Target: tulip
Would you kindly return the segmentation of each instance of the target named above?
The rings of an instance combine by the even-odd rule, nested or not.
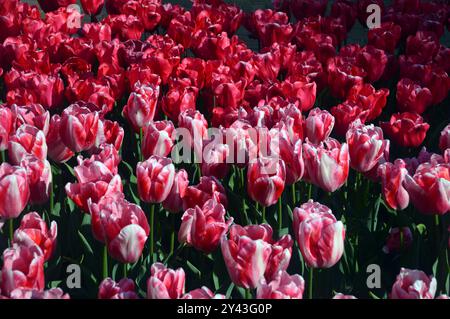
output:
[[[368,172],[376,165],[385,152],[388,152],[389,148],[389,140],[384,140],[381,128],[370,125],[364,126],[358,119],[351,124],[346,136],[346,140],[348,145],[350,158],[350,163],[351,167],[360,172]]]
[[[391,139],[397,144],[404,147],[418,147],[424,141],[427,132],[430,126],[428,123],[425,123],[422,117],[415,113],[406,112],[402,113],[398,113],[392,115],[389,122],[380,122],[381,127],[387,136]]]
[[[214,141],[209,141],[205,143],[203,150],[203,160],[200,165],[201,171],[202,176],[213,176],[219,179],[224,179],[227,175],[229,170],[229,166],[227,162],[228,157],[230,152],[229,147],[227,144],[218,143]]]
[[[189,109],[195,109],[196,101],[198,94],[198,88],[191,86],[182,85],[177,83],[177,84],[171,87],[167,93],[162,100],[162,109],[167,116],[173,121],[177,121],[180,114],[182,112]]]
[[[135,285],[133,280],[126,278],[121,279],[118,283],[108,277],[103,280],[100,284],[98,294],[98,299],[138,299],[138,296],[135,291]]]
[[[0,217],[3,219],[17,218],[26,206],[30,197],[30,193],[26,170],[17,166],[12,166],[7,163],[0,164]]]
[[[20,163],[20,166],[26,169],[28,180],[30,192],[30,197],[29,201],[33,204],[44,204],[49,200],[50,196],[50,191],[52,183],[52,176],[51,167],[50,163],[46,160],[42,160],[32,155],[26,155]]]
[[[305,178],[309,180],[314,184],[329,192],[333,192],[342,186],[347,179],[349,171],[349,156],[348,145],[345,143],[341,144],[337,141],[331,138],[329,138],[317,146],[307,142],[303,144],[303,153],[305,164]]]
[[[394,252],[399,252],[404,249],[406,249],[410,247],[413,241],[413,236],[411,231],[409,227],[403,227],[399,228],[391,228],[387,237],[385,246],[383,246],[383,252],[387,254]]]
[[[24,124],[28,124],[34,126],[40,130],[44,132],[45,135],[47,135],[49,127],[50,121],[50,113],[43,107],[39,104],[35,104],[20,106],[14,104],[11,106],[11,110],[15,119],[15,124],[17,128]]]
[[[145,127],[149,122],[153,121],[160,92],[159,86],[155,86],[151,84],[143,85],[136,83],[135,85],[134,92],[131,93],[129,97],[126,105],[123,109],[122,115],[128,120],[133,127],[136,132],[139,132],[140,129]]]
[[[397,88],[396,97],[398,105],[399,110],[405,112],[414,112],[420,114],[424,113],[427,108],[431,105],[432,101],[432,94],[430,90],[426,87],[422,87],[422,86],[407,78],[402,78],[397,84]]]
[[[267,283],[263,278],[257,288],[257,299],[302,299],[304,290],[304,279],[299,275],[290,275],[285,271],[280,270],[275,276],[273,280]]]
[[[371,110],[364,110],[358,103],[351,101],[347,100],[337,106],[333,106],[330,111],[336,120],[334,129],[337,135],[341,136],[345,136],[349,126],[352,122],[358,119],[363,123],[365,123],[371,113]]]
[[[68,5],[76,3],[76,0],[38,0],[38,2],[40,6],[44,12],[48,12],[53,11],[61,7],[67,7]]]
[[[55,221],[51,221],[50,229],[48,229],[47,225],[37,212],[31,212],[23,216],[20,226],[15,230],[14,234],[13,243],[18,245],[30,247],[34,245],[40,248],[43,254],[45,261],[48,261],[54,250],[56,245],[57,229],[57,225]]]
[[[190,136],[187,137],[187,144],[194,148],[195,155],[201,158],[203,147],[203,140],[207,138],[207,134],[208,124],[202,113],[195,110],[189,109],[179,114],[178,120],[178,124],[180,128],[184,128],[189,130]]]
[[[202,176],[198,185],[193,186],[189,186],[186,188],[185,195],[183,198],[183,209],[186,210],[189,208],[193,208],[196,206],[202,207],[204,203],[210,199],[213,199],[217,202],[221,204],[226,208],[228,203],[226,193],[224,188],[220,182],[214,177]]]
[[[154,263],[151,267],[151,275],[147,282],[147,299],[177,299],[181,298],[184,294],[185,290],[185,274],[183,269],[179,268],[175,270],[167,268],[161,263]]]
[[[383,88],[376,90],[371,84],[364,83],[363,85],[355,86],[350,89],[347,97],[347,101],[355,103],[357,105],[365,111],[369,111],[367,117],[367,121],[371,121],[375,119],[380,116],[386,104],[389,93],[389,89]],[[361,119],[362,123],[366,120]]]
[[[386,203],[393,209],[397,209],[404,210],[408,205],[410,200],[409,195],[404,186],[405,179],[408,174],[406,167],[406,163],[401,159],[397,159],[392,163],[388,162],[380,165],[378,168],[378,175],[381,179],[382,187],[382,193]]]
[[[162,157],[153,155],[145,161],[137,163],[137,180],[139,196],[144,202],[151,203],[161,203],[167,198],[172,188],[175,176],[175,170],[174,166],[169,158]]]
[[[357,64],[363,68],[366,73],[366,81],[372,83],[380,79],[384,72],[388,61],[388,58],[384,51],[376,48],[370,45],[366,45],[357,55]]]
[[[292,185],[298,181],[303,177],[304,171],[304,164],[302,148],[302,140],[297,140],[294,145],[290,140],[288,136],[284,137],[280,136],[281,134],[277,132],[275,139],[275,143],[278,143],[278,147],[276,147],[273,151],[281,157],[285,164],[286,172],[286,185]]]
[[[43,290],[23,288],[16,288],[11,292],[10,297],[12,299],[70,299],[69,294],[63,292],[63,290],[59,288],[52,288],[48,290]]]
[[[99,124],[99,114],[90,110],[85,106],[75,104],[66,108],[62,113],[60,127],[60,137],[64,144],[74,152],[79,152],[91,148],[94,144],[96,140]]]
[[[379,49],[384,50],[390,53],[394,53],[396,47],[400,39],[401,35],[401,27],[393,22],[382,22],[379,28],[373,28],[369,29],[368,34],[368,43]]]
[[[85,13],[91,16],[95,16],[99,14],[100,13],[102,9],[104,4],[104,0],[80,0],[81,4],[82,7]]]
[[[175,213],[182,211],[183,207],[183,199],[185,195],[189,183],[188,174],[184,169],[180,169],[175,175],[173,184],[171,189],[167,197],[162,204],[164,208],[170,212]]]
[[[401,268],[400,272],[396,279],[395,283],[393,285],[391,293],[389,296],[390,299],[434,299],[436,291],[437,285],[436,279],[432,276],[428,277],[425,273],[419,270],[414,270],[403,268]]]
[[[224,207],[219,203],[215,202],[214,199],[210,199],[201,207],[197,206],[186,210],[181,219],[182,220],[178,236],[180,243],[186,243],[207,254],[215,250],[218,246],[222,237],[228,230],[229,225],[233,222],[233,218],[228,219],[228,221],[225,221],[225,216],[226,212]]]
[[[286,170],[284,160],[269,157],[261,158],[262,157],[255,159],[249,163],[247,175],[248,182],[247,187],[247,191],[250,197],[255,201],[266,207],[276,203],[284,190],[286,178]]]
[[[226,299],[225,295],[219,294],[215,294],[208,288],[204,286],[203,287],[193,290],[183,295],[181,299]]]
[[[13,115],[10,109],[2,106],[0,106],[0,151],[5,151],[8,147],[8,143],[10,134],[13,132],[13,126],[14,122],[13,119]]]
[[[444,153],[446,149],[450,148],[450,124],[449,124],[442,130],[440,134],[439,145],[440,150]]]
[[[308,0],[291,0],[290,5],[291,11],[298,20],[308,17],[312,17],[318,15],[323,15],[326,9],[327,5],[327,1],[323,0],[316,1]]]
[[[155,155],[163,157],[167,157],[171,152],[172,148],[174,144],[174,137],[175,127],[171,121],[158,121],[156,122],[150,122],[150,124],[145,127],[143,140],[141,145],[143,154],[145,159],[149,158],[150,156]]]
[[[246,234],[241,235],[239,231],[242,228],[237,228],[234,225],[230,227],[229,238],[228,240],[224,235],[221,241],[221,248],[224,260],[230,277],[235,285],[245,288],[255,288],[264,276],[272,250],[271,245],[262,239],[252,239]]]
[[[328,138],[334,126],[335,119],[329,112],[316,108],[309,112],[308,116],[305,121],[305,135],[309,140],[312,144],[318,144]]]
[[[29,246],[15,245],[3,251],[3,265],[0,277],[0,287],[3,295],[9,296],[16,288],[27,288],[40,290],[44,290],[44,257],[40,248],[35,245]]]
[[[342,255],[344,250],[345,229],[342,221],[337,221],[329,208],[317,202],[310,200],[308,202],[299,207],[295,208],[293,213],[294,217],[294,230],[303,258],[308,266],[314,268],[329,268],[333,266],[338,262]]]
[[[341,293],[337,293],[332,299],[358,299],[355,296],[351,295],[345,295]]]
[[[421,212],[425,214],[437,214],[441,215],[447,213],[450,209],[450,165],[446,164],[439,164],[423,163],[417,168],[413,176],[406,175],[405,183],[405,187],[409,194],[410,199],[416,208]]]
[[[47,155],[47,148],[46,139],[44,133],[35,127],[27,124],[20,126],[14,134],[10,136],[8,148],[8,152],[9,158],[13,164],[19,165],[21,161],[26,155],[33,155],[39,159],[45,160]]]
[[[54,161],[58,163],[62,163],[68,161],[74,154],[63,142],[60,135],[60,127],[61,119],[59,115],[55,114],[51,118],[48,132],[46,138],[46,142],[48,146],[48,157]]]
[[[124,136],[124,128],[120,127],[118,122],[115,122],[107,120],[99,120],[99,124],[96,139],[93,147],[88,150],[89,154],[100,152],[103,144],[109,144],[114,147],[118,152],[122,145],[123,140]]]
[[[97,203],[93,203],[90,199],[88,204],[92,219],[91,223],[94,236],[97,240],[104,242],[107,246],[108,251],[113,258],[123,263],[133,263],[137,261],[141,255],[145,243],[150,232],[150,228],[144,213],[140,207],[125,200],[122,195],[113,197],[105,196]]]

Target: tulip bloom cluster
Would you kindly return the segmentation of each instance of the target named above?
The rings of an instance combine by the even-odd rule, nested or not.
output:
[[[375,263],[384,265],[386,276],[379,297],[397,299],[446,299],[449,262],[444,250],[448,248],[450,200],[450,127],[449,94],[450,50],[444,38],[450,27],[450,7],[440,1],[394,0],[389,6],[380,0],[336,0],[329,7],[326,0],[273,0],[270,8],[248,11],[222,0],[193,0],[190,9],[157,0],[37,0],[39,6],[12,0],[0,0],[0,237],[4,251],[0,275],[0,298],[66,299],[72,297],[108,299],[218,299],[229,298],[290,299],[313,298],[353,299],[371,296],[361,267]],[[356,23],[366,27],[370,3],[380,7],[381,25],[363,31],[366,45],[346,42]],[[83,295],[66,290],[60,277],[68,263],[83,267]]]

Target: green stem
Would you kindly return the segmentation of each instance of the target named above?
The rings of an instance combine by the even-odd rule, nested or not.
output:
[[[171,227],[172,225],[171,232],[170,250],[170,255],[173,255],[175,242],[175,232],[176,234],[175,227],[175,214],[169,213],[171,216]]]
[[[266,221],[266,207],[264,206],[262,206],[262,222],[265,223]]]
[[[127,278],[128,274],[128,265],[129,264],[125,263],[123,265],[123,278]]]
[[[308,295],[309,299],[313,299],[313,269],[315,268],[310,267],[309,270],[309,276],[308,291]]]
[[[108,257],[107,246],[105,245],[103,249],[103,278],[107,278],[108,276]]]
[[[278,230],[280,234],[282,227],[282,202],[281,195],[278,201]]]
[[[295,206],[296,202],[296,191],[295,184],[294,182],[291,186],[291,191],[292,205]]]
[[[311,199],[312,193],[312,186],[311,182],[308,186],[308,200]]]
[[[248,289],[245,289],[245,299],[252,299],[252,293],[250,288],[246,288]]]
[[[52,181],[50,184],[50,214],[54,213],[53,212],[54,206],[54,186]]]
[[[6,162],[6,157],[5,150],[2,150],[1,153],[1,157],[2,163]]]
[[[140,149],[139,152],[140,160],[142,163],[143,159],[143,130],[144,129],[140,128],[139,135],[139,145]]]
[[[13,219],[11,219],[13,218],[9,219],[9,233],[10,245],[12,245],[14,234],[14,230]]]
[[[154,231],[155,233],[154,224],[154,216],[155,204],[151,204],[150,209],[150,236],[150,257],[153,264],[154,262]]]

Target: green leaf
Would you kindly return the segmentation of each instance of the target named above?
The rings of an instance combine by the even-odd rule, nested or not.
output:
[[[88,253],[92,255],[94,254],[93,251],[93,250],[90,245],[86,238],[84,236],[80,231],[78,231],[79,239],[80,237],[82,244],[83,242],[83,245]]]
[[[235,287],[234,283],[231,283],[226,292],[226,299],[229,299]]]

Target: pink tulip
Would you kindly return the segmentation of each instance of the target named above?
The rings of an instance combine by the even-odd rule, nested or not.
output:
[[[378,176],[380,177],[382,185],[382,193],[384,198],[386,202],[390,208],[404,210],[408,205],[410,200],[409,195],[404,186],[405,179],[408,174],[406,167],[406,163],[401,159],[397,159],[392,163],[388,162],[381,164],[378,168]]]
[[[182,221],[178,235],[179,243],[186,243],[205,253],[210,253],[215,250],[218,246],[222,237],[228,230],[229,225],[233,222],[233,218],[228,219],[228,221],[225,221],[225,216],[226,212],[224,207],[213,199],[209,199],[202,207],[197,206],[186,210],[182,217]]]
[[[444,153],[446,149],[450,148],[450,124],[449,124],[442,130],[440,134],[439,145],[440,150]]]
[[[351,295],[345,295],[341,293],[337,293],[332,299],[358,299],[355,296]]]
[[[174,144],[174,136],[175,127],[171,121],[159,121],[155,122],[150,122],[145,128],[143,140],[142,145],[142,153],[145,159],[149,158],[150,156],[155,155],[163,157],[167,157],[171,152],[172,148]]]
[[[186,144],[192,146],[197,157],[201,158],[203,146],[203,140],[207,138],[207,134],[208,124],[203,114],[196,110],[192,109],[188,109],[179,114],[178,121],[178,126],[188,130],[191,136],[187,136]]]
[[[327,111],[315,108],[309,112],[308,116],[305,121],[304,125],[305,137],[307,137],[312,144],[318,144],[328,138],[334,126],[335,120],[334,116]]]
[[[20,106],[13,104],[11,108],[12,113],[15,120],[15,126],[19,127],[24,124],[28,124],[37,128],[47,134],[48,132],[50,120],[50,114],[42,105],[38,104],[32,104]]]
[[[272,250],[271,245],[262,239],[257,239],[255,240],[249,237],[248,234],[241,234],[242,227],[230,226],[229,239],[224,236],[222,237],[221,246],[223,257],[232,281],[238,286],[245,288],[255,288],[264,276]]]
[[[13,132],[14,126],[13,115],[10,109],[6,107],[0,106],[0,151],[5,151],[8,147],[8,143],[10,134]]]
[[[133,263],[137,261],[141,255],[145,243],[150,232],[150,228],[145,215],[140,207],[125,200],[122,195],[113,197],[105,196],[96,204],[89,200],[89,207],[92,218],[91,224],[94,236],[97,240],[104,242],[107,246],[109,254],[115,259],[123,263]]]
[[[266,157],[264,158],[260,157],[250,162],[248,166],[247,179],[248,179],[247,192],[252,199],[264,206],[270,206],[276,203],[284,190],[286,178],[286,170],[284,161],[280,159]]]
[[[198,185],[192,186],[188,186],[185,191],[185,195],[183,198],[183,209],[186,210],[189,208],[193,208],[196,206],[202,207],[204,203],[208,200],[212,198],[216,201],[221,204],[226,208],[228,203],[225,189],[219,181],[214,177],[206,176],[202,176]]]
[[[153,203],[161,203],[167,198],[172,188],[175,176],[175,168],[170,159],[154,155],[145,161],[137,163],[137,180],[139,196],[144,202]]]
[[[130,122],[134,129],[137,133],[140,129],[145,127],[149,122],[153,121],[160,92],[159,86],[155,86],[151,84],[142,84],[138,82],[135,84],[134,91],[129,95],[128,101],[126,105],[123,109],[123,116]]]
[[[35,127],[27,124],[20,126],[14,134],[10,136],[8,148],[8,153],[10,161],[15,165],[19,165],[22,159],[27,155],[33,155],[39,159],[45,160],[47,156],[47,148],[46,139],[44,133]]]
[[[342,186],[348,178],[349,168],[349,156],[348,145],[345,143],[341,144],[336,140],[329,138],[322,142],[316,146],[307,141],[303,145],[303,152],[305,164],[305,173],[304,178],[328,192],[333,192]]]
[[[205,286],[202,287],[194,290],[193,290],[183,295],[181,299],[226,299],[225,295],[219,294],[214,294],[210,289]]]
[[[51,167],[50,163],[46,160],[42,160],[32,155],[26,155],[20,163],[21,168],[22,167],[26,169],[30,192],[30,203],[35,204],[44,204],[49,200],[50,196],[50,190],[52,182],[52,176]]]
[[[395,283],[393,285],[391,293],[389,296],[390,299],[434,299],[436,291],[437,285],[436,279],[432,276],[428,277],[425,273],[419,270],[414,270],[403,268],[401,268],[400,272],[396,279]]]
[[[58,163],[62,163],[68,161],[74,154],[71,149],[66,146],[63,142],[60,135],[60,129],[61,117],[55,113],[51,118],[49,126],[49,130],[46,137],[46,141],[48,146],[48,157],[54,161]]]
[[[281,271],[277,272],[272,281],[268,282],[263,278],[257,288],[257,299],[302,299],[304,290],[304,279],[299,275],[290,275],[285,271]]]
[[[294,223],[293,225],[297,240],[299,246],[303,257],[309,267],[318,268],[329,268],[335,265],[341,257],[344,251],[345,228],[341,221],[337,221],[329,208],[317,202],[310,200],[301,206],[294,209]]]
[[[98,295],[98,299],[138,299],[138,296],[135,291],[135,285],[133,280],[126,278],[122,279],[117,283],[110,278],[106,278],[100,283]]]
[[[0,217],[4,219],[9,219],[18,217],[19,215],[27,205],[30,195],[28,180],[26,170],[17,166],[12,166],[7,163],[0,164]]]
[[[16,288],[11,292],[10,297],[12,299],[70,299],[69,294],[65,293],[62,289],[58,288],[52,288],[48,290],[43,290],[24,288]]]
[[[184,294],[185,290],[185,274],[182,268],[175,270],[167,268],[161,263],[156,263],[151,266],[151,275],[147,282],[147,299],[177,299],[181,298]]]
[[[230,152],[229,146],[227,144],[217,143],[214,141],[210,141],[204,143],[203,150],[203,160],[200,164],[201,172],[202,176],[213,176],[219,179],[222,179],[226,177],[229,171],[229,164],[226,162]]]
[[[163,207],[167,210],[172,213],[177,213],[183,210],[183,199],[185,195],[189,183],[188,174],[184,169],[180,169],[175,175],[173,184],[171,189],[166,199],[162,203]]]

